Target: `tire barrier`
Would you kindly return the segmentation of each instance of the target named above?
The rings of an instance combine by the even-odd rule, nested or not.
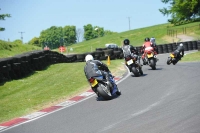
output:
[[[193,46],[192,41],[189,41],[188,44],[188,48],[189,52],[191,50],[193,50]]]
[[[170,53],[174,50],[173,49],[172,43],[168,44],[167,43],[167,48],[169,53]]]
[[[157,45],[158,50],[158,54],[162,54],[163,52],[163,46],[161,45]]]
[[[188,51],[188,43],[187,42],[183,42],[184,50],[187,51]]]
[[[192,40],[193,50],[197,50],[198,49],[197,46],[197,41],[193,41]]]
[[[31,74],[35,71],[43,70],[44,69],[49,65],[57,63],[66,63],[76,61],[76,55],[72,56],[72,59],[71,59],[64,55],[54,51],[38,50],[36,51],[32,51],[25,53],[6,58],[0,58],[0,81],[1,85],[6,82],[11,80],[15,80],[23,78]]]
[[[177,43],[172,43],[172,51],[175,51],[177,47]]]
[[[200,41],[197,41],[197,48],[199,52],[200,50]]]
[[[164,44],[162,45],[163,49],[163,53],[170,53],[168,52],[168,48],[167,44]]]

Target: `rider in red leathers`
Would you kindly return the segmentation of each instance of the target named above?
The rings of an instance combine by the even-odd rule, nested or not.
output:
[[[157,53],[154,48],[152,42],[151,44],[150,37],[149,39],[148,37],[144,39],[145,42],[144,43],[141,50],[142,55],[143,65],[146,65],[146,62],[144,61],[145,55],[145,50],[149,50],[152,49],[153,50],[155,55],[157,55]]]

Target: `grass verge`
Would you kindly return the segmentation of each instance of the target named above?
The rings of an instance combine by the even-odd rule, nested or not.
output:
[[[37,71],[31,75],[25,78],[18,80],[14,80],[6,83],[0,87],[0,122],[7,121],[14,118],[23,116],[28,114],[56,104],[66,100],[91,88],[90,87],[85,77],[83,69],[84,69],[85,62],[78,63],[64,63],[52,65],[42,71]],[[117,60],[111,60],[109,67],[112,73],[116,76],[123,74],[126,71],[122,62],[125,62],[121,59]],[[103,61],[103,62],[107,64],[107,61]]]
[[[198,51],[196,52],[187,54],[180,60],[183,62],[189,62],[196,61],[200,61],[200,51]]]

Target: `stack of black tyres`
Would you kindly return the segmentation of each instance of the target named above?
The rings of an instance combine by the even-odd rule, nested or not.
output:
[[[174,43],[165,44],[167,45],[168,52],[171,53],[173,51],[173,47],[172,44]]]
[[[99,48],[98,50],[94,52],[94,59],[97,60],[102,60],[102,56],[104,55],[104,50],[103,52],[101,48],[101,51]]]
[[[76,61],[77,59],[77,58],[76,54],[69,54],[71,55],[66,55],[67,59],[68,59],[68,63],[71,63]]]
[[[197,41],[192,41],[193,46],[193,50],[197,50]]]
[[[6,58],[2,58],[1,60],[0,58],[0,83],[7,81],[10,79],[9,72],[9,68],[8,63]]]
[[[175,51],[177,47],[177,43],[172,43],[172,48],[173,50],[171,51]]]
[[[188,43],[186,42],[181,42],[183,43],[184,51],[188,51]]]
[[[168,51],[168,47],[167,44],[163,44],[162,47],[163,45],[163,53],[169,53]]]
[[[104,55],[107,59],[109,55],[110,59],[110,60],[114,60],[115,59],[114,50],[112,49],[106,49],[108,50],[103,50],[104,54]]]
[[[188,51],[193,50],[193,46],[192,41],[188,41],[188,50],[190,50]]]
[[[113,53],[116,59],[120,59],[121,58],[120,54],[121,54],[120,48],[114,48],[114,49]]]
[[[85,58],[85,54],[79,54],[75,55],[77,56],[77,62],[84,62]]]
[[[197,48],[199,52],[200,50],[200,40],[198,41],[197,42]]]
[[[163,46],[161,45],[157,45],[158,53],[158,54],[162,54],[163,52]]]

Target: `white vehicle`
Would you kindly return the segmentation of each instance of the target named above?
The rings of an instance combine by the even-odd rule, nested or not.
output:
[[[105,44],[105,47],[108,48],[118,48],[118,45],[113,43],[109,44]]]

